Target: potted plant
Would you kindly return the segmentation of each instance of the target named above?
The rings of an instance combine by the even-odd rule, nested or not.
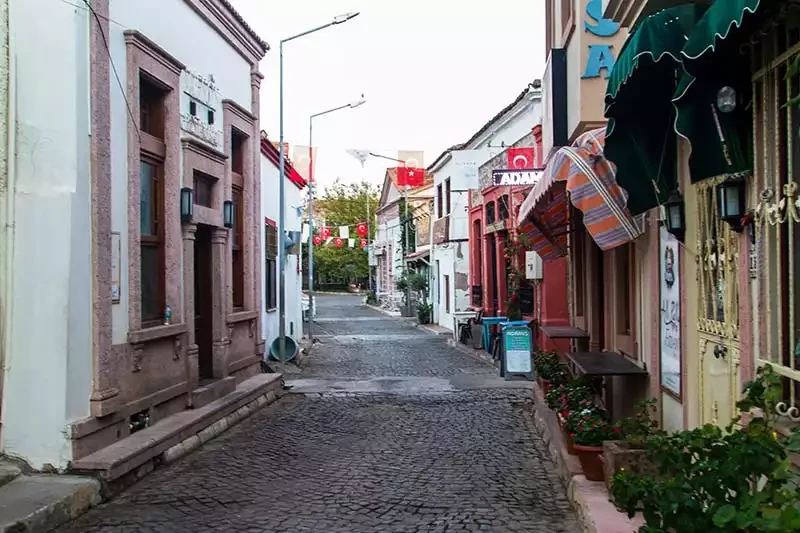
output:
[[[559,413],[566,412],[570,412],[576,409],[587,401],[591,403],[594,394],[592,390],[582,378],[573,378],[564,383],[552,387],[545,396],[545,400],[549,408]]]
[[[617,439],[622,430],[618,427],[612,426],[607,420],[603,411],[587,409],[576,413],[569,418],[570,423],[567,427],[571,434],[574,444],[574,449],[580,461],[586,479],[590,481],[604,481],[604,472],[601,457],[603,450],[602,446],[604,441]]]
[[[646,456],[647,443],[655,435],[660,433],[654,419],[657,409],[657,401],[653,399],[648,399],[637,404],[634,413],[620,422],[622,440],[604,441],[603,446],[604,479],[610,491],[615,472],[621,471],[638,472],[653,472],[653,468]]]
[[[537,374],[537,378],[545,395],[549,392],[552,385],[562,384],[568,380],[569,374],[564,365],[561,364],[560,357],[557,352],[536,352],[534,355],[534,363]]]
[[[432,316],[432,305],[428,303],[423,303],[421,302],[417,304],[417,316],[420,324],[430,324]]]
[[[599,412],[590,400],[583,400],[572,409],[560,411],[558,414],[559,425],[561,429],[567,451],[569,455],[577,455],[574,445],[574,436],[587,416]]]
[[[768,364],[758,368],[757,379],[746,386],[743,399],[736,404],[741,415],[725,428],[709,425],[690,430],[655,434],[647,442],[647,458],[654,464],[658,474],[619,471],[615,474],[612,486],[612,496],[616,505],[628,512],[630,517],[640,510],[646,523],[640,532],[677,532],[684,533],[731,532],[759,533],[774,532],[788,533],[800,531],[800,493],[793,484],[789,452],[800,453],[800,431],[796,429],[785,438],[778,431],[778,408],[784,400],[781,378]]]

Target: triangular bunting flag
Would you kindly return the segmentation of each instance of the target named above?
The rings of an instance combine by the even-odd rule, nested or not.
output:
[[[349,237],[349,227],[347,226],[339,226],[339,237],[343,239],[348,239]]]
[[[348,239],[348,246],[351,248],[355,247],[355,244],[356,240],[354,239]]]

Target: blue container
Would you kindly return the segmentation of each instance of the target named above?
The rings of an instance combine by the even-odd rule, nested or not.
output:
[[[292,361],[298,355],[299,347],[296,341],[291,336],[285,336],[285,350],[284,354],[285,358],[285,362]],[[271,360],[280,361],[280,337],[276,337],[271,344],[269,352]]]

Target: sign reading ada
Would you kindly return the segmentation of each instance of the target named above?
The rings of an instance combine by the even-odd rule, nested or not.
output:
[[[526,186],[535,185],[541,177],[543,169],[496,169],[492,171],[492,179],[493,185],[499,186],[518,185],[522,185]]]

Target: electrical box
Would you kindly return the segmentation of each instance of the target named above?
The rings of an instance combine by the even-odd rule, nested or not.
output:
[[[543,266],[541,257],[534,251],[525,251],[525,263],[526,279],[531,280],[543,280]]]

